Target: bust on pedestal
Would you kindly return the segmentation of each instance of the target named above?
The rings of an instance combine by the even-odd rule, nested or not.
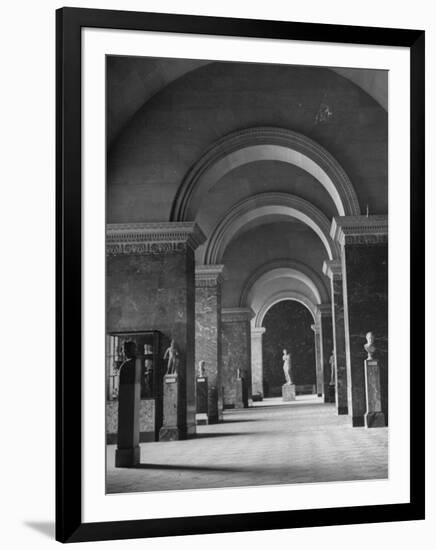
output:
[[[366,412],[364,416],[366,428],[381,427],[386,427],[385,417],[381,407],[381,394],[380,373],[379,362],[373,357],[376,352],[376,348],[374,344],[375,340],[375,336],[371,331],[366,334],[367,343],[363,346],[368,355],[364,363],[365,367],[366,406]]]
[[[330,379],[329,384],[327,389],[326,402],[331,403],[335,403],[335,358],[334,351],[333,349],[331,355],[329,359],[330,369]]]
[[[282,395],[283,401],[292,401],[296,400],[296,391],[295,384],[292,383],[291,374],[291,353],[284,349],[283,350],[283,370],[285,377],[286,382],[282,386]]]
[[[235,384],[236,388],[235,389],[235,408],[248,408],[248,394],[245,380],[241,373],[241,369],[237,369]]]
[[[121,364],[119,368],[118,418],[117,448],[115,455],[115,467],[129,467],[134,466],[139,463],[140,459],[139,435],[139,418],[140,402],[141,380],[141,364],[140,360],[136,359],[136,344],[132,341],[128,341],[124,343],[123,348],[125,359]]]

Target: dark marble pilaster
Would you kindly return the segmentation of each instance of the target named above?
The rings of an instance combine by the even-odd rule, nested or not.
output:
[[[324,387],[323,363],[322,359],[321,336],[321,332],[320,325],[316,323],[316,324],[311,325],[311,328],[314,333],[315,352],[316,372],[316,391],[319,398],[323,395]]]
[[[195,333],[194,317],[195,313],[195,269],[194,250],[204,240],[204,236],[196,224],[189,222],[169,222],[165,223],[112,224],[108,226],[106,247],[107,257],[107,329],[108,333],[160,330],[167,339],[174,339],[180,354],[178,369],[178,390],[180,394],[183,423],[179,430],[188,434],[195,433],[195,359],[194,355]]]
[[[331,260],[324,262],[323,273],[328,276],[330,280],[331,293],[332,315],[333,342],[335,373],[335,394],[337,414],[348,414],[348,391],[345,344],[345,324],[343,294],[342,279],[342,268],[340,260]]]
[[[262,327],[257,328],[253,327],[251,329],[251,361],[252,383],[252,392],[253,400],[262,400],[264,395],[263,388],[263,350],[262,346],[263,336],[266,328]]]
[[[324,402],[334,402],[334,397],[335,393],[334,389],[335,379],[335,374],[330,363],[330,357],[334,354],[333,337],[332,314],[332,308],[331,304],[323,304],[318,306],[317,315],[321,333],[321,352],[323,364],[323,392]]]
[[[217,423],[222,417],[223,404],[222,387],[222,356],[221,333],[221,285],[224,274],[224,265],[202,265],[196,267],[196,293],[195,316],[195,360],[197,367],[200,361],[204,361],[205,375],[208,379],[208,423]]]
[[[387,216],[346,216],[333,219],[331,234],[341,245],[342,255],[343,287],[346,336],[346,355],[349,390],[349,408],[352,419],[353,426],[363,426],[366,409],[366,398],[364,365],[365,353],[363,348],[366,333],[370,331],[375,334],[378,345],[379,354],[377,358],[380,366],[381,395],[382,407],[387,412],[388,324],[388,229]]]
[[[224,406],[230,407],[235,406],[236,396],[236,382],[239,368],[240,376],[246,382],[248,395],[248,404],[250,404],[252,399],[251,388],[251,332],[250,321],[254,314],[250,308],[231,308],[222,310],[221,325],[222,337],[223,376],[224,398]]]

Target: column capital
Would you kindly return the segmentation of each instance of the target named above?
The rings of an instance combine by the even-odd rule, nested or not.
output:
[[[316,309],[316,313],[320,318],[332,316],[332,306],[329,302],[329,304],[319,304]]]
[[[259,337],[261,337],[266,331],[267,330],[263,327],[253,327],[252,326],[251,331],[252,336]]]
[[[317,323],[313,324],[311,326],[312,331],[316,334],[319,334],[320,332],[320,325]]]
[[[108,224],[106,231],[106,253],[109,255],[124,255],[129,254],[134,255],[161,254],[184,251],[188,248],[195,250],[198,246],[204,242],[206,238],[199,226],[194,222],[156,222],[150,223]]]
[[[342,246],[350,244],[370,244],[387,243],[388,239],[388,215],[372,215],[370,216],[342,216],[333,218],[330,232],[330,236]]]
[[[255,314],[251,308],[223,308],[221,314],[221,318],[222,322],[226,323],[235,322],[245,321],[249,321],[253,318]]]
[[[225,279],[226,275],[226,269],[224,265],[220,264],[211,264],[207,265],[197,265],[195,269],[195,279],[197,287],[211,287],[219,285]]]
[[[341,260],[328,260],[323,262],[323,273],[331,279],[331,280],[336,279],[342,279],[342,267]]]

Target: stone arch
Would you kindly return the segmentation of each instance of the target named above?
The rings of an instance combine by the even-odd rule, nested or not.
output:
[[[270,127],[259,127],[246,129],[229,134],[216,142],[187,173],[178,190],[171,209],[170,221],[184,221],[195,218],[195,213],[190,210],[196,196],[203,196],[227,173],[237,167],[252,162],[262,160],[277,160],[290,163],[308,172],[327,190],[337,210],[337,215],[360,215],[360,208],[357,196],[349,177],[330,153],[314,141],[301,134],[287,129]]]
[[[255,311],[255,315],[252,321],[252,328],[258,328],[262,327],[263,321],[269,309],[279,302],[287,300],[296,301],[302,304],[308,309],[312,316],[315,324],[317,323],[316,306],[312,301],[301,293],[288,290],[282,290],[273,294],[267,298],[262,307],[260,307],[258,311]]]
[[[337,243],[330,238],[330,223],[326,216],[317,208],[307,201],[293,195],[278,193],[262,193],[243,200],[236,204],[216,226],[209,237],[205,248],[203,264],[221,264],[224,252],[229,242],[249,223],[261,223],[262,219],[266,217],[278,219],[283,218],[294,218],[305,224],[315,232],[321,240],[327,252],[329,259],[340,258],[340,251]]]
[[[305,283],[315,296],[317,297],[318,303],[325,303],[329,301],[329,294],[322,279],[312,268],[301,262],[284,258],[282,258],[265,263],[261,266],[253,273],[248,277],[242,289],[239,306],[242,307],[247,307],[249,295],[252,288],[256,283],[261,280],[263,276],[281,269],[289,270],[289,277],[297,279]]]

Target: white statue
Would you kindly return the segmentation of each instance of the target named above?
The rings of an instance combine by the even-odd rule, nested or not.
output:
[[[283,371],[285,376],[286,382],[284,382],[288,385],[291,385],[292,383],[290,372],[291,368],[291,354],[286,351],[288,350],[284,349],[283,350]]]
[[[164,356],[164,360],[168,358],[167,369],[166,374],[176,374],[178,369],[179,359],[179,352],[177,348],[174,340],[171,340],[170,347],[165,351]]]
[[[376,350],[376,347],[374,346],[375,338],[374,333],[370,332],[366,333],[366,338],[367,342],[364,346],[364,348],[368,355],[367,358],[369,360],[373,360],[373,356]]]
[[[335,359],[334,350],[333,350],[330,357],[329,361],[330,365],[330,380],[329,384],[331,385],[335,385]]]
[[[200,378],[205,376],[205,362],[204,360],[200,360],[198,364],[198,372],[197,374]]]

